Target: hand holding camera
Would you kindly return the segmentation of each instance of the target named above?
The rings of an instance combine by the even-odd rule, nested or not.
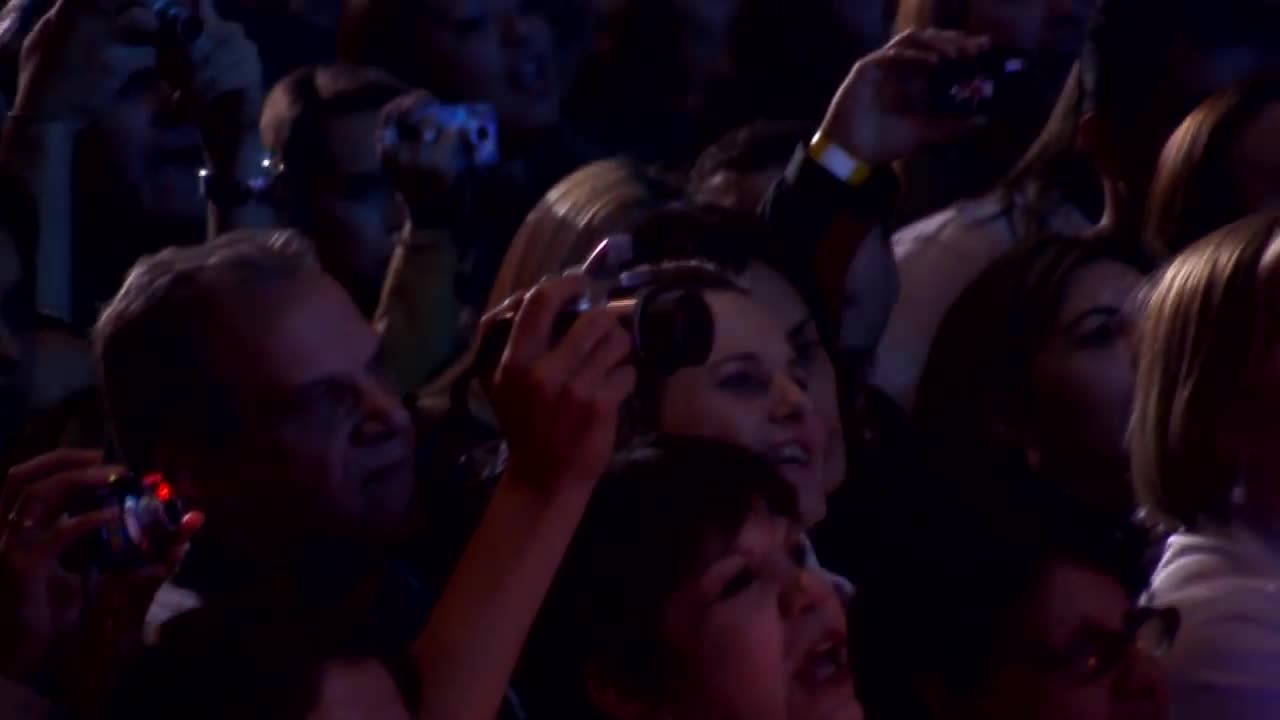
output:
[[[591,489],[604,470],[615,446],[620,406],[634,388],[637,373],[631,363],[632,341],[613,314],[602,308],[592,309],[579,317],[561,340],[554,336],[557,315],[586,289],[586,280],[580,275],[568,275],[541,283],[524,297],[511,329],[510,339],[488,389],[501,425],[510,443],[512,476],[533,480],[545,491],[576,488]],[[497,312],[511,312],[510,304]]]
[[[946,93],[963,79],[950,80],[949,66],[974,60],[989,50],[989,40],[950,31],[928,29],[905,31],[883,48],[859,61],[834,97],[820,131],[863,162],[880,165],[901,160],[928,145],[951,140],[986,124],[987,118],[979,112],[987,108],[987,103],[973,103],[975,113],[959,112],[966,98],[962,96],[954,107],[941,107],[939,101],[940,86]],[[974,92],[996,91],[975,78]]]
[[[426,92],[416,91],[397,98],[383,108],[377,141],[378,149],[384,168],[409,207],[417,225],[426,221],[418,219],[428,214],[449,214],[449,207],[456,209],[464,202],[455,192],[459,180],[467,171],[497,165],[499,158],[496,113],[491,106],[478,104],[452,105],[440,103]]]
[[[18,88],[13,109],[14,114],[38,122],[61,122],[77,127],[87,124],[106,108],[130,76],[139,71],[157,66],[157,51],[151,39],[161,27],[149,8],[122,0],[59,0],[52,10],[40,20],[24,43],[21,53]]]
[[[148,500],[146,491],[127,491],[111,481],[123,472],[120,468],[101,465],[101,452],[58,450],[11,469],[0,497],[0,637],[0,674],[42,690],[56,684],[66,693],[68,684],[83,681],[83,674],[69,670],[118,659],[118,654],[138,641],[145,614],[157,589],[175,570],[189,540],[204,519],[197,513],[170,516],[167,533],[156,524],[154,498]],[[91,565],[71,570],[66,559],[77,550]],[[110,571],[96,578],[90,568]]]
[[[183,40],[178,46],[184,49],[190,70],[184,89],[203,123],[210,112],[227,115],[219,121],[256,129],[263,96],[261,63],[256,46],[247,36],[240,25],[222,19],[217,13],[211,0],[199,0],[198,14],[193,18],[179,0],[159,0],[165,9],[159,17],[168,18],[168,37]],[[182,31],[182,27],[199,28],[194,37]]]

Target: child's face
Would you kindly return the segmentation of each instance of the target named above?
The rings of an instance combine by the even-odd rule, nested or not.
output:
[[[322,673],[315,705],[306,720],[348,720],[352,718],[378,718],[382,720],[411,720],[400,693],[390,673],[382,663],[373,659],[335,660],[327,664]]]
[[[847,631],[844,611],[827,574],[817,566],[802,527],[756,505],[735,538],[712,541],[701,553],[697,571],[684,581],[666,604],[662,630],[672,654],[665,712],[671,718],[783,720],[860,720],[862,713],[847,664]]]

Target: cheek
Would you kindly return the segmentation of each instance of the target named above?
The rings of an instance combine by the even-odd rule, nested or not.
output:
[[[1086,353],[1077,352],[1065,354],[1042,364],[1035,377],[1037,413],[1044,422],[1066,433],[1084,433],[1097,436],[1097,443],[1120,447],[1132,405],[1134,378],[1128,354],[1120,347],[1102,351]]]
[[[1112,716],[1110,699],[1112,694],[1109,686],[1105,681],[1079,688],[1063,688],[1047,687],[1039,699],[1039,712],[1034,716],[1040,720],[1109,720]]]
[[[781,720],[786,717],[786,692],[787,676],[784,657],[785,638],[777,608],[760,599],[747,606],[744,602],[716,609],[703,618],[697,629],[668,634],[674,639],[685,673],[677,701],[687,712],[676,714],[694,718],[711,717],[748,720]]]
[[[767,400],[744,400],[716,388],[701,378],[691,377],[696,371],[686,370],[676,374],[664,384],[660,392],[658,412],[658,430],[664,433],[699,436],[740,445],[754,450],[768,422]]]

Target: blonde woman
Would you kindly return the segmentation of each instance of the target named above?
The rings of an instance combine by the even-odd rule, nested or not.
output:
[[[1276,304],[1280,297],[1280,214],[1252,215],[1191,245],[1173,261],[1152,289],[1138,341],[1138,377],[1130,437],[1133,477],[1139,501],[1184,529],[1171,538],[1153,581],[1152,593],[1155,603],[1177,606],[1183,613],[1183,633],[1169,657],[1175,720],[1249,720],[1275,717],[1280,710],[1280,525],[1280,359]]]

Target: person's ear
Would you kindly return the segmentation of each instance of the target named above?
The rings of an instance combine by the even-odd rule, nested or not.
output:
[[[666,714],[658,710],[647,700],[640,697],[639,693],[622,686],[595,665],[587,670],[587,687],[593,705],[605,715],[614,720],[667,720]]]

